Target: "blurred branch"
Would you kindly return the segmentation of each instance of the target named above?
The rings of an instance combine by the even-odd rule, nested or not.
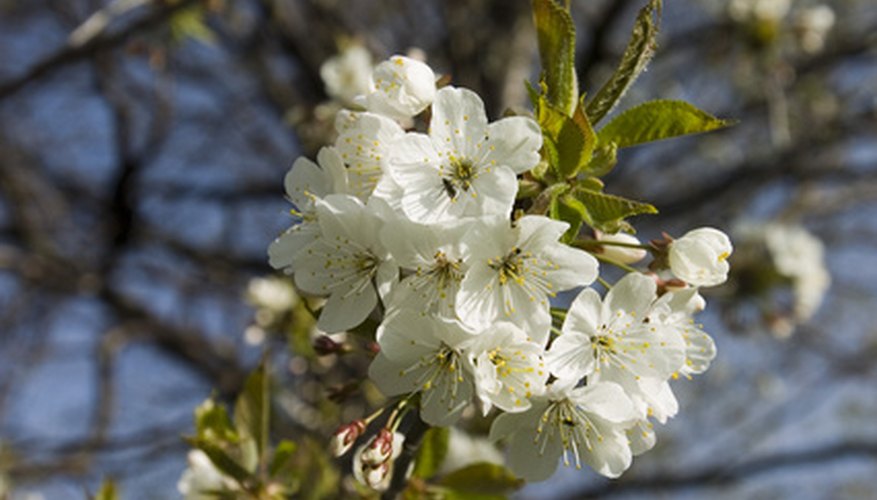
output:
[[[861,458],[872,459],[877,457],[877,442],[861,440],[842,442],[806,450],[781,452],[750,460],[731,467],[724,465],[705,466],[698,471],[682,474],[672,470],[640,478],[631,477],[597,487],[582,489],[566,497],[570,499],[606,497],[637,492],[650,492],[721,486],[752,480],[758,476],[793,467],[821,465],[830,462],[853,458]]]
[[[33,65],[21,75],[6,82],[0,82],[0,99],[6,98],[14,94],[27,85],[43,77],[60,68],[80,61],[92,56],[99,51],[120,45],[139,32],[153,28],[162,24],[173,14],[201,0],[180,0],[172,3],[156,0],[151,0],[153,7],[150,12],[118,32],[109,32],[106,28],[88,33],[89,37],[80,34],[75,39],[71,38],[66,45],[56,52]],[[75,30],[71,37],[78,33]]]

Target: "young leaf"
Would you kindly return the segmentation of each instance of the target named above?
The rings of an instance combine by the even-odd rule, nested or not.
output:
[[[587,106],[587,115],[594,126],[613,109],[636,79],[644,70],[654,54],[662,4],[662,0],[649,0],[648,4],[639,12],[629,41],[618,67],[610,78],[599,90],[590,101]]]
[[[579,187],[572,190],[572,195],[586,208],[587,214],[585,221],[590,227],[609,233],[614,233],[619,229],[624,219],[631,216],[641,214],[653,214],[659,212],[653,205],[624,198],[619,196],[608,194]]]
[[[547,96],[550,103],[567,115],[571,114],[578,102],[578,86],[575,69],[575,29],[573,21],[568,10],[558,4],[556,0],[532,0],[534,22],[537,30],[539,51],[543,69],[542,80],[547,86]]]
[[[595,150],[590,162],[582,172],[592,176],[592,178],[601,177],[609,173],[613,169],[617,162],[617,152],[618,146],[610,140],[601,138],[598,132],[598,142],[599,146]]]
[[[597,137],[580,104],[570,117],[546,100],[543,95],[540,99],[537,117],[545,139],[543,143],[545,152],[549,162],[554,168],[557,176],[564,179],[575,177],[590,161],[597,141]]]
[[[436,474],[444,460],[448,450],[449,434],[448,428],[434,427],[427,431],[424,436],[421,446],[417,453],[413,475],[420,478],[427,479],[432,477]]]
[[[244,485],[250,481],[252,475],[238,461],[231,456],[221,447],[209,441],[199,438],[187,439],[192,446],[204,452],[219,471],[228,476],[236,480],[239,484]]]
[[[229,442],[233,443],[238,441],[238,436],[233,427],[225,407],[217,404],[213,397],[206,400],[194,410],[197,437],[208,440],[215,440]]]
[[[502,466],[490,463],[477,463],[450,473],[441,480],[440,484],[458,493],[469,494],[477,494],[500,495],[512,492],[520,488],[525,483],[508,470]]]
[[[119,500],[119,494],[116,486],[114,481],[110,479],[106,479],[102,484],[100,489],[97,494],[93,498],[96,500]]]
[[[253,439],[258,457],[263,457],[268,444],[270,404],[268,380],[264,361],[246,380],[243,391],[236,401],[234,412],[234,420],[238,433],[243,437],[248,437]]]
[[[573,240],[578,234],[582,224],[587,216],[587,210],[582,203],[565,192],[553,197],[549,209],[549,217],[553,219],[563,221],[569,223],[570,227],[561,238],[562,242],[567,243]]]
[[[598,133],[600,143],[614,143],[620,148],[685,135],[707,132],[731,125],[733,122],[717,118],[684,101],[664,100],[656,100],[643,103],[625,111],[617,116]]]
[[[296,451],[297,447],[296,443],[288,440],[282,440],[277,446],[274,452],[274,455],[269,468],[269,473],[271,477],[275,477],[284,472],[284,470],[290,463]]]

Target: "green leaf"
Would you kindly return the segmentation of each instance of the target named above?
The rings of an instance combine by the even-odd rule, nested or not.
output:
[[[180,42],[188,38],[190,38],[210,46],[216,42],[216,36],[212,29],[206,23],[207,12],[204,7],[199,5],[193,5],[193,6],[181,9],[170,18],[169,24],[174,41]]]
[[[547,96],[550,103],[566,115],[572,114],[578,100],[578,86],[575,68],[575,27],[569,11],[554,0],[532,0],[534,22],[537,30],[539,52],[543,70],[541,79],[547,86]]]
[[[597,137],[580,104],[572,115],[568,116],[550,103],[542,95],[537,111],[537,118],[543,133],[543,150],[558,177],[565,179],[575,177],[590,161],[597,141]]]
[[[596,177],[601,177],[609,173],[614,168],[617,163],[617,152],[618,146],[610,140],[599,139],[598,133],[598,146],[595,150],[590,162],[583,170],[584,173]]]
[[[103,482],[98,493],[94,496],[94,500],[119,500],[119,493],[116,486],[114,481],[111,479],[107,479],[103,481]]]
[[[571,225],[561,238],[561,242],[568,243],[574,239],[579,233],[581,226],[587,215],[587,209],[578,200],[566,193],[560,193],[552,198],[549,208],[549,218],[566,222]]]
[[[238,441],[238,436],[233,427],[225,407],[217,404],[213,398],[209,398],[196,408],[194,413],[196,433],[199,438],[233,443]]]
[[[620,148],[685,135],[707,132],[731,125],[734,122],[717,118],[684,101],[666,100],[655,100],[640,104],[619,114],[598,133],[600,143],[614,143]]]
[[[236,402],[234,412],[234,420],[237,431],[243,438],[251,438],[255,445],[257,458],[262,459],[268,446],[270,407],[270,401],[268,377],[266,371],[266,365],[264,361],[246,380],[243,391],[239,396]]]
[[[601,192],[578,187],[572,190],[572,195],[586,208],[585,222],[593,228],[609,233],[617,232],[621,227],[624,220],[628,217],[640,214],[653,214],[658,212],[654,205],[627,199],[622,197]]]
[[[417,453],[413,475],[427,480],[436,474],[444,460],[448,450],[449,434],[449,428],[434,427],[428,430],[425,434],[420,448]]]
[[[440,480],[440,485],[447,487],[457,493],[471,494],[502,495],[516,490],[523,486],[524,482],[503,466],[490,463],[477,463],[450,473]],[[459,498],[469,498],[464,496]]]
[[[243,485],[248,483],[252,477],[249,471],[230,455],[221,447],[209,441],[197,438],[187,440],[192,446],[204,452],[219,471],[228,476],[236,480],[239,484]]]
[[[273,458],[269,468],[269,474],[271,477],[275,477],[282,473],[290,463],[297,449],[296,443],[288,440],[282,440],[275,449]]]
[[[662,0],[650,0],[648,4],[639,12],[627,46],[618,67],[610,78],[599,90],[590,101],[587,106],[587,115],[594,126],[613,109],[636,79],[644,70],[654,54],[656,47],[656,41],[662,4]]]

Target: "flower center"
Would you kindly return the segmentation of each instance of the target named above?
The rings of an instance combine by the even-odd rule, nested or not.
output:
[[[468,192],[471,187],[472,182],[477,176],[477,172],[473,163],[467,159],[452,159],[450,165],[451,169],[450,176],[442,178],[443,187],[450,198],[455,200],[460,191]]]
[[[538,446],[540,455],[543,454],[549,440],[559,439],[563,449],[563,460],[565,467],[574,462],[577,469],[582,469],[580,454],[583,450],[591,451],[595,440],[599,441],[603,439],[585,412],[568,399],[557,401],[552,401],[541,416],[534,440],[534,444]],[[570,462],[570,454],[574,458]]]

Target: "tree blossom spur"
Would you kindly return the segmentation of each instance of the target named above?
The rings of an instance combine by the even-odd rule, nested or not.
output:
[[[459,322],[422,314],[405,308],[386,318],[377,331],[377,338],[381,351],[369,367],[369,376],[386,396],[420,392],[421,417],[426,423],[436,426],[447,426],[453,424],[470,402],[474,391],[474,376],[470,365],[467,361],[465,350],[475,333],[464,328]]]
[[[356,326],[365,320],[378,303],[378,294],[385,296],[398,278],[398,269],[391,257],[380,242],[378,235],[383,222],[374,210],[368,209],[359,199],[349,195],[330,195],[317,201],[316,212],[321,235],[293,258],[292,265],[296,286],[308,293],[328,297],[317,324],[318,328],[326,332],[339,332]]]
[[[505,218],[494,218],[473,226],[466,238],[470,269],[463,280],[457,299],[457,312],[464,321],[480,329],[487,328],[496,321],[509,321],[521,326],[535,342],[543,345],[547,341],[551,322],[549,298],[562,291],[590,284],[596,279],[598,268],[597,260],[586,252],[560,243],[559,239],[569,225],[540,216],[524,216],[511,227]]]
[[[296,254],[319,236],[319,227],[316,223],[316,201],[330,194],[347,192],[347,174],[341,157],[335,148],[325,147],[318,152],[317,164],[305,157],[299,157],[285,176],[284,183],[287,196],[294,206],[295,224],[275,240],[268,248],[269,264],[276,269],[291,271],[292,261]]]
[[[630,400],[619,385],[609,382],[600,382],[581,387],[556,382],[548,386],[545,396],[534,399],[530,409],[522,413],[504,413],[496,418],[490,430],[490,439],[494,441],[504,438],[509,440],[507,463],[512,472],[530,482],[546,480],[553,474],[561,457],[565,466],[573,465],[579,469],[586,463],[603,476],[614,478],[620,476],[632,463],[632,455],[626,431],[636,424],[637,414]]]
[[[461,283],[468,267],[464,260],[462,239],[468,227],[461,221],[432,225],[419,224],[408,220],[403,217],[397,217],[384,226],[380,235],[383,243],[395,258],[400,267],[411,271],[394,289],[388,300],[388,314],[393,309],[408,309],[426,314],[433,314],[449,319],[457,319],[455,301]]]
[[[481,403],[483,414],[487,414],[493,405],[506,412],[520,412],[531,408],[530,398],[542,394],[549,375],[542,358],[543,346],[531,341],[523,330],[509,322],[501,322],[481,333],[469,343],[467,351],[474,366],[476,393]]]
[[[681,368],[685,359],[685,346],[682,336],[674,330],[647,322],[652,303],[657,297],[655,280],[638,273],[631,273],[617,282],[602,301],[593,289],[585,289],[576,298],[570,307],[562,327],[562,334],[556,338],[546,353],[546,361],[551,372],[560,379],[575,381],[589,375],[589,380],[609,380],[620,383],[639,381],[642,377],[664,381]]]
[[[517,189],[516,175],[531,169],[538,163],[542,137],[538,124],[530,118],[510,117],[488,124],[483,102],[476,93],[463,88],[445,87],[437,92],[433,106],[429,134],[409,133],[396,140],[388,166],[388,173],[401,188],[401,207],[405,214],[414,221],[429,223],[487,215],[509,215]]]

